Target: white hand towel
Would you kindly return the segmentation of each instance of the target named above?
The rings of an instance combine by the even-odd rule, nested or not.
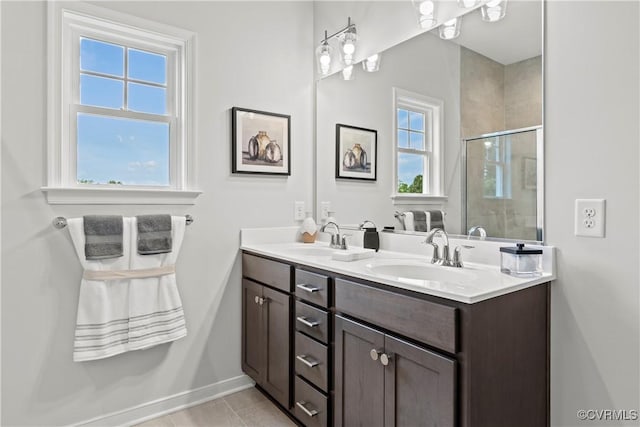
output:
[[[85,270],[109,272],[116,271],[125,276],[130,271],[146,270],[154,276],[142,278],[115,278],[100,280],[83,277],[80,287],[74,349],[74,361],[84,361],[105,358],[132,350],[136,350],[175,340],[186,335],[182,305],[178,292],[173,268],[184,236],[185,217],[172,217],[172,227],[173,249],[171,253],[141,256],[136,253],[137,229],[135,218],[123,218],[123,256],[119,258],[89,261],[84,258],[84,235],[82,218],[68,219],[68,226],[75,249],[81,264]]]

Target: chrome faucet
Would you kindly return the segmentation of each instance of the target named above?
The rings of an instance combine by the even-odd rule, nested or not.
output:
[[[468,231],[467,239],[468,237],[468,239],[477,231],[481,240],[484,240],[487,236],[486,230],[483,227],[479,226],[472,226]]]
[[[461,254],[463,248],[470,249],[474,247],[465,245],[456,247],[451,258],[449,255],[449,241],[447,233],[442,228],[433,228],[428,232],[425,243],[433,245],[433,255],[431,263],[438,265],[460,268],[463,267]],[[437,235],[441,235],[443,240],[442,249],[433,241]]]
[[[426,237],[425,243],[432,245],[434,249],[433,256],[431,262],[438,265],[448,265],[449,257],[449,241],[447,233],[443,229],[435,227],[431,229],[428,233]],[[434,244],[433,239],[439,234],[443,237],[443,241],[442,250],[435,242]]]
[[[339,225],[332,221],[330,221],[321,227],[320,232],[327,232],[326,228],[331,225],[335,228],[335,233],[331,235],[330,247],[336,249],[341,249],[345,250],[349,248],[348,247],[345,235],[340,236],[340,230]]]

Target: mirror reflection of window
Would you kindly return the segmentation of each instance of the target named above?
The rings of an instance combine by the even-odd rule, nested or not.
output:
[[[442,167],[440,151],[441,119],[442,101],[416,93],[395,89],[396,93],[394,106],[395,112],[395,142],[394,146],[396,162],[396,172],[394,190],[396,194],[415,195],[439,195],[441,191],[438,179]]]
[[[484,147],[485,151],[483,173],[483,194],[485,198],[511,198],[511,140],[507,137],[496,137],[484,140]]]

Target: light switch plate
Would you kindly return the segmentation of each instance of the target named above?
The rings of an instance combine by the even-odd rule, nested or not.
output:
[[[321,203],[320,216],[320,220],[326,220],[329,216],[329,211],[331,211],[331,202],[325,201]]]
[[[605,222],[606,218],[605,203],[605,199],[576,199],[575,204],[575,236],[596,237],[605,237]]]
[[[296,201],[294,205],[294,220],[299,221],[301,221],[305,219],[305,205],[304,201]]]

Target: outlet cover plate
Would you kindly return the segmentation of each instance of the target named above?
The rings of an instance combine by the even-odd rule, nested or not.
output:
[[[576,199],[575,204],[575,236],[594,237],[605,237],[605,232],[606,213],[605,208],[605,199]]]
[[[321,202],[321,206],[320,219],[322,220],[326,220],[329,216],[329,211],[331,211],[331,202],[325,201]]]

